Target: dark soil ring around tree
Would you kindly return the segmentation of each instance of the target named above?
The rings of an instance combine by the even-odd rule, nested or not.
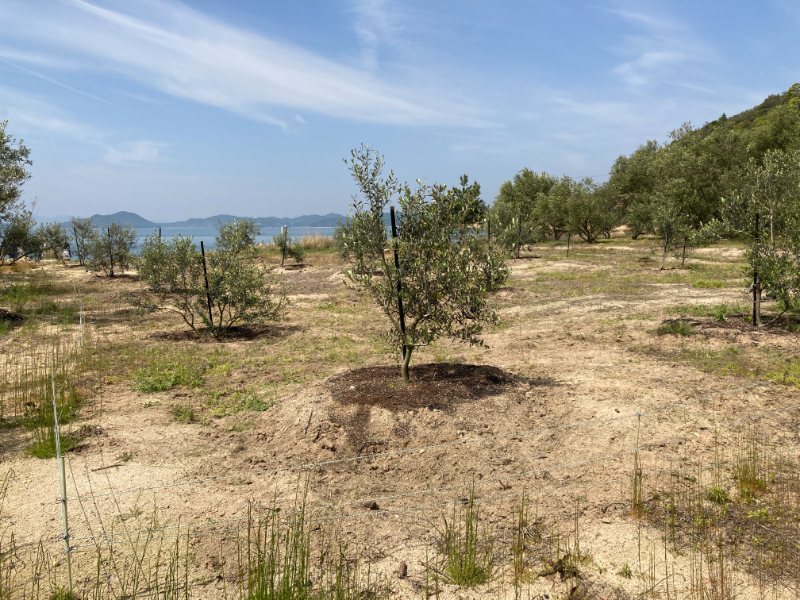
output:
[[[411,384],[403,385],[399,367],[380,366],[355,369],[330,379],[327,387],[331,391],[333,400],[344,405],[355,405],[381,407],[393,411],[426,408],[445,410],[460,403],[501,394],[515,385],[514,378],[497,367],[454,363],[432,363],[410,367]]]

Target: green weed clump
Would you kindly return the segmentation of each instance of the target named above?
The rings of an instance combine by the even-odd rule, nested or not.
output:
[[[0,318],[0,337],[2,337],[9,333],[13,329],[13,325],[10,321]]]
[[[27,454],[40,459],[48,459],[56,457],[56,451],[55,432],[52,430],[42,430],[43,435],[39,436],[35,440],[26,450]],[[59,434],[60,449],[62,454],[68,452],[77,446],[78,440],[71,433]]]
[[[70,592],[68,588],[60,586],[54,586],[53,591],[49,597],[49,600],[79,600],[79,596],[78,596],[72,592]]]
[[[794,386],[800,388],[800,358],[786,358],[784,367],[780,370],[771,371],[766,374],[767,379],[775,380],[782,384]]]
[[[21,283],[15,283],[0,289],[0,302],[13,306],[17,310],[23,308],[26,304],[39,299],[44,296],[52,294],[54,290],[51,283],[42,281],[29,281]]]
[[[176,420],[189,423],[196,421],[196,415],[194,409],[191,405],[175,405],[171,411]]]
[[[166,391],[178,386],[193,387],[200,387],[204,384],[203,377],[205,370],[205,365],[189,357],[176,357],[163,354],[152,353],[151,357],[146,366],[134,372],[131,385],[134,390],[146,393],[152,393]]]
[[[693,288],[722,288],[727,286],[728,284],[724,281],[704,279],[700,279],[692,283]]]
[[[44,379],[39,382],[35,401],[30,403],[23,419],[24,426],[30,432],[32,441],[26,452],[30,455],[41,459],[54,458],[56,453],[55,416],[53,410],[53,398],[52,394],[53,386],[50,380]],[[62,453],[70,451],[77,445],[78,439],[66,429],[67,425],[76,418],[83,399],[75,386],[63,381],[58,378],[55,383],[56,393],[56,407],[60,429],[59,440]]]
[[[697,333],[696,328],[688,322],[681,320],[670,320],[661,324],[656,331],[658,336],[668,335],[689,336]]]
[[[262,412],[267,410],[276,404],[276,400],[269,400],[259,395],[253,390],[236,390],[231,393],[226,390],[219,390],[210,395],[204,402],[205,406],[209,408],[215,416],[225,416],[237,414],[243,412]]]
[[[725,505],[731,501],[731,497],[727,491],[718,486],[711,486],[707,491],[706,497],[710,501],[716,504],[721,505]]]

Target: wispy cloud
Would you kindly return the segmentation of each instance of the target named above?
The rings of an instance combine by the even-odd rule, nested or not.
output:
[[[378,65],[378,55],[381,44],[396,45],[400,43],[403,28],[397,13],[396,3],[391,3],[386,0],[354,0],[353,5],[353,11],[356,16],[354,28],[359,40],[362,53],[362,64],[369,70],[375,70]]]
[[[23,62],[27,64],[42,67],[61,69],[75,69],[80,67],[80,63],[75,61],[67,60],[62,56],[44,54],[37,51],[32,51],[22,50],[5,46],[0,46],[0,59],[13,62]],[[2,8],[0,8],[0,15],[3,15]]]
[[[624,61],[612,70],[624,84],[636,88],[667,81],[679,81],[687,78],[687,72],[712,59],[713,53],[709,45],[699,38],[693,31],[690,24],[662,14],[650,14],[637,10],[627,10],[611,9],[610,12],[616,15],[638,30],[637,32],[623,37],[623,45],[617,49]]]
[[[105,99],[62,83],[43,74],[32,70],[4,59],[0,58],[3,62],[21,71],[55,85],[71,91],[78,94],[119,108],[119,106]]]
[[[166,146],[163,144],[145,140],[127,143],[118,148],[108,148],[104,158],[106,162],[117,165],[154,162],[160,157],[160,151]]]
[[[59,108],[37,96],[20,92],[10,88],[0,87],[0,120],[8,119],[14,123],[15,128],[33,133],[52,135],[70,138],[79,142],[94,145],[101,145],[104,137],[97,129],[84,123],[79,122]]]
[[[115,72],[136,80],[167,94],[219,107],[267,123],[286,128],[294,111],[309,111],[347,119],[387,124],[412,125],[479,126],[487,125],[479,113],[459,100],[448,101],[438,92],[383,81],[373,73],[341,64],[285,42],[279,42],[246,30],[228,25],[173,0],[148,0],[134,4],[119,4],[125,12],[81,0],[54,1],[31,3],[25,0],[6,0],[0,10],[0,17],[21,43],[35,44],[39,53],[62,54],[82,62],[84,68]],[[377,31],[390,27],[381,18],[381,4],[363,3],[364,26],[360,29],[367,57],[371,51],[368,30]],[[292,110],[286,118],[280,109]]]
[[[8,119],[13,125],[13,134],[18,137],[42,137],[50,143],[60,138],[69,140],[70,145],[81,144],[95,152],[102,153],[102,158],[106,163],[123,166],[155,161],[160,158],[161,152],[168,144],[148,140],[120,143],[112,146],[109,142],[110,134],[78,120],[68,113],[38,96],[0,86],[0,121]]]

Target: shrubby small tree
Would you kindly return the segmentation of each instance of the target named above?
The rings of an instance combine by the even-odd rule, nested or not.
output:
[[[81,266],[85,266],[87,261],[88,253],[88,245],[93,233],[95,230],[92,218],[81,219],[72,217],[71,222],[72,239],[75,241],[75,254]]]
[[[542,195],[537,203],[536,212],[536,218],[543,228],[551,233],[555,240],[560,240],[562,236],[568,233],[569,227],[569,204],[571,193],[571,179],[565,176],[556,182],[546,195]]]
[[[750,246],[746,253],[753,282],[753,325],[761,325],[761,297],[763,292],[778,301],[781,312],[797,307],[800,302],[800,150],[770,150],[765,153],[761,164],[751,161],[742,180],[739,191],[723,201],[723,222],[727,231],[741,235],[750,240]]]
[[[150,310],[169,310],[179,314],[194,332],[203,324],[214,336],[224,336],[237,324],[262,324],[282,318],[288,304],[284,291],[274,292],[269,270],[256,264],[255,238],[261,233],[255,221],[247,220],[219,223],[215,251],[206,254],[208,289],[205,283],[203,260],[192,239],[179,236],[168,241],[159,238],[156,233],[144,240],[138,262],[139,273],[150,297],[130,299],[134,305]]]
[[[570,193],[567,205],[567,226],[568,232],[576,233],[582,239],[588,243],[595,243],[602,236],[610,237],[610,233],[616,223],[616,216],[608,195],[589,178],[578,181],[570,180],[567,186]]]
[[[55,258],[64,263],[64,249],[69,247],[69,237],[66,229],[59,222],[52,222],[50,223],[41,223],[37,229],[35,234],[42,247],[44,253],[49,253]]]
[[[191,237],[176,236],[170,240],[163,239],[155,232],[143,240],[137,265],[141,281],[157,299],[157,303],[149,299],[131,299],[136,306],[150,310],[164,309],[179,314],[193,331],[197,331],[197,325],[204,321],[197,315],[207,311],[207,301],[204,295],[202,258]]]
[[[340,230],[340,238],[353,266],[347,271],[348,286],[371,295],[390,321],[389,340],[402,351],[403,359],[401,372],[404,383],[409,383],[409,365],[414,350],[442,336],[454,338],[473,344],[481,344],[482,325],[496,321],[496,314],[487,302],[488,293],[507,277],[508,271],[502,257],[475,228],[467,225],[473,217],[463,195],[442,185],[420,185],[414,191],[406,184],[400,184],[391,172],[387,179],[382,178],[383,158],[363,144],[359,149],[352,151],[348,167],[363,197],[355,197],[350,213]],[[400,208],[397,218],[398,239],[388,237],[383,214],[395,196]],[[462,178],[462,192],[468,182]],[[397,252],[397,263],[393,257],[393,249]]]
[[[30,258],[34,260],[40,260],[42,252],[42,246],[39,237],[35,235],[35,228],[36,224],[31,210],[21,206],[12,212],[8,213],[0,223],[0,265],[8,261],[11,265],[23,258]]]
[[[284,292],[273,293],[273,285],[269,275],[269,270],[256,264],[255,238],[260,234],[260,228],[252,219],[222,223],[215,238],[216,250],[208,255],[208,270],[209,290],[213,312],[209,326],[216,335],[223,334],[238,323],[257,324],[277,320],[283,316],[287,307],[287,300]]]
[[[656,232],[663,238],[663,248],[661,268],[663,270],[665,266],[665,260],[668,253],[676,247],[688,229],[688,224],[685,217],[678,207],[664,202],[654,213],[653,220]]]
[[[653,232],[655,226],[653,220],[657,204],[655,200],[656,188],[659,181],[659,152],[663,149],[656,140],[649,140],[629,156],[621,155],[611,167],[609,180],[607,184],[610,193],[617,198],[625,221],[634,240],[641,235]]]
[[[34,233],[35,223],[31,210],[27,208],[21,198],[23,184],[31,177],[27,167],[32,165],[29,148],[24,145],[23,140],[18,141],[6,131],[8,121],[1,121],[0,126],[0,264],[4,263],[7,256],[12,264],[23,257],[30,256],[37,259],[41,251]]]
[[[303,246],[300,238],[293,238],[289,236],[288,230],[284,230],[277,236],[273,236],[273,242],[281,256],[281,267],[284,267],[284,260],[287,256],[293,259],[297,264],[302,263],[307,254],[306,250]]]
[[[520,249],[523,245],[537,242],[542,236],[543,223],[547,220],[542,218],[546,209],[541,204],[557,180],[545,172],[540,173],[524,168],[514,175],[513,180],[505,181],[501,186],[499,192],[488,214],[495,237],[501,245],[518,257]]]
[[[94,229],[86,246],[86,265],[95,272],[103,271],[107,276],[112,277],[132,267],[134,262],[133,249],[136,243],[137,235],[130,224],[122,225],[112,221],[107,228]]]

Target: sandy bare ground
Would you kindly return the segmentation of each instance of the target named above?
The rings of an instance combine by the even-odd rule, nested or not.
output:
[[[560,531],[574,535],[574,514],[578,510],[580,549],[587,557],[582,575],[593,597],[636,596],[646,589],[653,553],[664,563],[663,532],[630,512],[634,449],[638,448],[650,491],[669,479],[669,471],[686,470],[708,481],[716,453],[731,459],[743,428],[754,418],[773,447],[800,461],[799,390],[760,378],[708,374],[686,357],[686,350],[714,352],[733,346],[791,357],[800,354],[796,333],[721,325],[709,317],[692,317],[699,334],[690,338],[655,335],[653,331],[681,305],[747,305],[746,289],[738,284],[698,288],[649,263],[633,264],[625,275],[640,278],[620,290],[603,287],[619,276],[621,260],[613,253],[595,258],[524,258],[513,262],[512,280],[495,297],[503,323],[486,335],[487,349],[444,343],[415,355],[415,365],[431,364],[432,383],[405,391],[388,376],[375,385],[357,369],[394,366],[397,360],[379,342],[385,326],[377,310],[342,286],[342,265],[322,263],[280,273],[295,304],[287,323],[252,339],[237,339],[218,345],[236,358],[227,374],[226,392],[258,383],[257,393],[278,401],[268,410],[219,415],[203,408],[206,390],[180,387],[151,395],[131,390],[130,380],[110,378],[80,422],[84,436],[67,461],[70,524],[76,572],[84,575],[94,569],[93,544],[114,540],[120,550],[156,523],[160,535],[175,535],[177,523],[192,525],[190,578],[196,598],[214,598],[233,585],[219,558],[234,564],[233,539],[249,514],[263,514],[275,504],[290,512],[299,488],[307,484],[308,516],[371,561],[372,572],[387,581],[395,598],[422,598],[426,566],[435,554],[442,518],[473,486],[495,547],[495,570],[490,583],[471,590],[442,583],[442,598],[514,597],[510,550],[515,515],[523,492],[529,497],[533,529],[546,537]],[[14,428],[1,430],[4,468],[14,470],[3,508],[3,526],[14,531],[19,549],[33,548],[41,539],[57,558],[62,528],[55,461],[25,456],[26,432]],[[121,317],[112,325],[89,318],[87,327],[115,338],[135,337],[144,346],[160,343],[162,332],[186,330],[175,316]],[[525,597],[567,597],[559,575],[543,573],[531,547],[532,572],[524,586]],[[89,294],[112,296],[137,284],[130,278],[107,284],[73,269],[68,272]],[[669,551],[667,559],[677,591],[688,590],[691,566],[688,554]],[[742,570],[731,577],[740,597],[758,596],[754,581]],[[329,340],[330,347],[281,357],[284,348],[305,347],[309,338]],[[193,423],[175,420],[174,405],[197,405],[199,415]],[[200,352],[209,352],[207,342],[172,341]],[[286,373],[296,363],[304,368],[286,384]],[[407,578],[393,575],[401,561],[408,566]],[[619,574],[625,564],[634,571],[630,580]],[[462,365],[485,365],[485,371],[467,370]],[[725,261],[737,258],[735,252],[723,251]],[[695,254],[698,263],[714,255]]]

